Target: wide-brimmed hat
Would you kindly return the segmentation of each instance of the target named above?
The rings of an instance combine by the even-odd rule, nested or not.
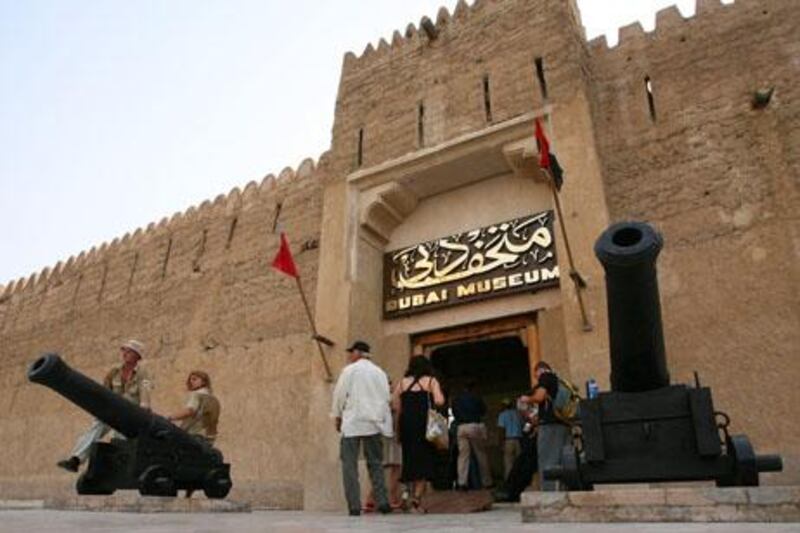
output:
[[[121,345],[121,348],[130,350],[136,353],[140,358],[144,358],[145,347],[144,343],[137,340],[132,339],[125,342]]]
[[[350,347],[345,350],[349,352],[357,351],[362,353],[362,355],[369,356],[370,354],[370,346],[366,342],[358,340],[354,342]]]

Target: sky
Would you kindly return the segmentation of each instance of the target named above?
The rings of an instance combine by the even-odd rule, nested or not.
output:
[[[329,147],[341,62],[346,51],[360,55],[367,44],[390,36],[426,15],[434,19],[442,4],[452,12],[457,0],[103,0],[0,0],[0,287],[98,245],[238,187],[311,158],[315,160]],[[694,14],[694,0],[578,0],[588,39],[604,33],[612,46],[617,43],[617,28],[640,19],[645,30],[653,30],[656,10],[676,4],[685,18]]]

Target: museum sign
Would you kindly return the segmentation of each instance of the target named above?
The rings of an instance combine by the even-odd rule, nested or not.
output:
[[[384,281],[383,300],[384,318],[389,319],[472,301],[522,292],[530,292],[559,284],[559,274],[553,232],[553,211],[540,213],[414,245],[384,254]]]

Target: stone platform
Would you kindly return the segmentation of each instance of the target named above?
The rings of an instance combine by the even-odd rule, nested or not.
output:
[[[749,487],[719,488],[714,487],[609,489],[584,492],[562,492],[558,493],[528,492],[521,494],[522,522],[800,522],[800,486],[770,486],[766,487]]]
[[[156,513],[248,513],[252,511],[249,503],[238,502],[222,499],[212,500],[196,494],[194,498],[141,496],[136,493],[121,493],[108,496],[82,496],[74,495],[44,500],[43,509],[107,512]]]

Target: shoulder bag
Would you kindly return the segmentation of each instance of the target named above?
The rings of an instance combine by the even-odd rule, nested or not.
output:
[[[432,395],[429,389],[428,394],[429,405],[427,414],[426,439],[434,445],[439,450],[447,450],[449,447],[449,442],[448,423],[447,418],[435,409]]]

